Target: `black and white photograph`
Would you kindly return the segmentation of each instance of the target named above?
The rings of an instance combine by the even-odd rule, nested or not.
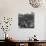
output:
[[[31,14],[19,14],[18,17],[18,26],[21,28],[34,28],[34,14],[33,13]]]

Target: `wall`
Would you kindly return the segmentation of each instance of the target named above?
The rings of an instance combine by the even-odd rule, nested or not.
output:
[[[28,37],[32,37],[35,33],[37,35],[37,39],[42,40],[46,39],[45,38],[45,33],[46,35],[45,31],[45,27],[44,29],[45,25],[45,18],[46,12],[45,14],[46,10],[46,9],[44,5],[42,6],[44,7],[36,8],[31,7],[28,0],[0,0],[0,17],[5,17],[3,16],[9,17],[13,17],[13,20],[12,25],[10,31],[7,32],[9,33],[18,40],[26,40],[30,38]],[[29,13],[33,12],[35,13],[35,28],[33,29],[20,29],[18,26],[18,13],[23,13],[21,14]],[[1,36],[0,36],[0,39],[4,38],[3,39],[5,38]],[[2,32],[4,34],[1,30],[0,33],[1,31],[0,35],[2,35]]]

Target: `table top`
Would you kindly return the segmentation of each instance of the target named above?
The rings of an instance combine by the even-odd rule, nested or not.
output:
[[[17,40],[13,42],[39,42],[40,43],[41,42],[46,43],[46,40],[42,40],[36,41],[31,40],[33,41],[25,40]]]
[[[18,42],[22,43],[26,42],[25,43],[31,42],[34,43],[38,42],[36,43],[46,43],[46,40],[42,40],[36,41],[31,40],[33,41],[25,40],[12,40],[12,42],[16,42],[20,43]]]
[[[18,42],[22,43],[26,42],[25,43],[31,42],[34,43],[38,42],[36,43],[46,43],[46,40],[36,40],[38,41],[30,40],[18,40],[6,39],[5,41],[17,43],[16,42],[20,43]]]

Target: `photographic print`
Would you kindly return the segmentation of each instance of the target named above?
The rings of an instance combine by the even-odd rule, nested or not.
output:
[[[34,14],[33,13],[31,14],[19,14],[18,17],[18,26],[21,28],[34,28]]]

